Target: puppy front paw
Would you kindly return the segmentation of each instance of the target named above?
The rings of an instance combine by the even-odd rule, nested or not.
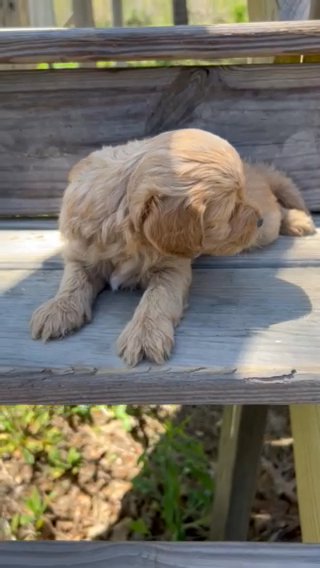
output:
[[[53,298],[39,307],[33,314],[30,323],[31,334],[33,339],[41,339],[45,341],[52,339],[63,337],[79,328],[91,320],[91,311],[90,307],[81,307],[81,309],[77,309],[77,306],[73,306],[70,300],[63,298]]]
[[[285,235],[294,236],[300,237],[314,234],[316,230],[312,217],[302,210],[291,209],[287,210],[282,220],[281,227],[281,233]]]
[[[137,321],[134,319],[127,324],[127,325],[119,337],[117,343],[118,354],[122,357],[128,366],[133,367],[137,365],[143,358],[158,364],[162,364],[170,356],[174,343],[174,328],[172,322],[166,318],[156,323],[148,319]]]

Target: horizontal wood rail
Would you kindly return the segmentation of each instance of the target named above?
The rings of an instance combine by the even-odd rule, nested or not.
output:
[[[317,566],[320,553],[320,546],[263,544],[253,543],[248,544],[186,543],[110,543],[96,542],[92,543],[36,542],[18,542],[16,543],[0,543],[0,568],[17,568],[21,566],[28,568],[37,566],[43,568],[59,568],[64,565],[73,568],[104,568],[109,565],[115,568],[126,568],[131,565],[142,568],[171,568],[172,566],[190,568],[233,568],[237,566],[268,568],[305,568]]]
[[[239,24],[225,24],[206,26],[151,27],[144,28],[82,29],[5,29],[0,31],[0,63],[24,63],[113,60],[113,61],[162,59],[167,60],[200,59],[208,60],[212,59],[299,54],[320,54],[320,21],[305,21],[303,22],[266,22]]]

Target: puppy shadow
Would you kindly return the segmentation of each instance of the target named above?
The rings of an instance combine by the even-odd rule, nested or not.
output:
[[[247,366],[269,365],[280,366],[288,365],[294,368],[299,364],[308,364],[307,340],[290,341],[290,336],[305,338],[310,337],[309,322],[313,322],[311,301],[303,286],[303,271],[296,271],[274,268],[239,268],[223,267],[221,260],[215,269],[213,261],[209,270],[200,266],[195,268],[189,309],[177,334],[177,346],[172,360],[173,364],[197,365],[212,368],[233,368],[240,364]],[[291,352],[290,343],[296,345]]]

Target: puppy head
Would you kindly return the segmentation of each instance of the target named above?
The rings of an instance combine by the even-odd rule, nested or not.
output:
[[[251,205],[240,199],[230,199],[232,204],[220,202],[216,204],[214,197],[206,206],[202,203],[194,204],[185,199],[165,197],[160,199],[156,197],[151,199],[146,206],[142,230],[145,237],[161,254],[176,255],[191,258],[204,254],[219,256],[236,254],[253,245],[257,237],[258,228],[261,223],[260,213]]]
[[[234,148],[223,139],[202,131],[192,130],[196,139],[181,136],[184,131],[179,131],[174,141],[162,134],[165,143],[154,146],[137,169],[131,181],[131,207],[132,217],[135,227],[147,242],[164,255],[174,255],[192,258],[201,254],[220,255],[231,255],[251,246],[255,241],[261,220],[259,211],[249,203],[245,193],[242,161]]]

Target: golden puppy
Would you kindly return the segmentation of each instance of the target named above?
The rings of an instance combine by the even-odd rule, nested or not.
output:
[[[31,325],[32,337],[46,340],[63,336],[79,328],[91,319],[92,303],[108,281],[112,289],[140,284],[145,291],[132,319],[121,334],[118,343],[118,351],[128,365],[136,365],[143,357],[160,364],[170,355],[174,342],[174,329],[181,319],[191,280],[191,260],[201,254],[218,255],[232,255],[255,245],[265,245],[277,238],[280,233],[298,235],[314,233],[314,226],[299,192],[290,179],[266,166],[244,165],[237,152],[228,142],[210,133],[195,129],[183,129],[114,147],[106,147],[91,154],[76,165],[70,173],[69,184],[64,195],[60,218],[60,229],[65,241],[65,269],[59,289],[55,297],[37,309],[33,315]]]

